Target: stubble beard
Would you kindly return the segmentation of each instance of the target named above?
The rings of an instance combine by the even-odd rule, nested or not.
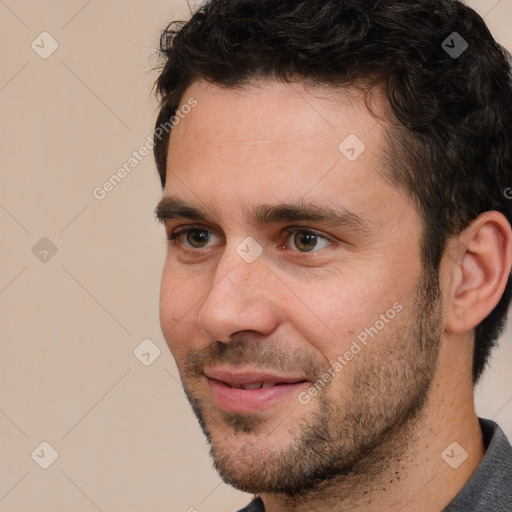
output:
[[[295,400],[289,412],[278,409],[284,420],[270,432],[265,427],[265,421],[258,415],[229,414],[210,409],[194,393],[182,377],[185,393],[211,447],[210,452],[215,468],[225,482],[242,491],[255,494],[280,494],[297,503],[308,497],[323,493],[347,477],[356,474],[370,482],[383,467],[371,456],[378,453],[379,462],[388,457],[400,458],[399,449],[405,450],[409,440],[414,434],[415,424],[426,404],[436,370],[442,331],[442,298],[437,273],[422,276],[409,318],[391,321],[388,332],[383,332],[350,363],[355,370],[350,375],[350,382],[345,385],[345,397],[338,397],[334,385],[337,379],[345,379],[345,367],[307,408]],[[278,433],[282,437],[285,428],[288,441],[279,445],[274,439]],[[401,323],[393,327],[394,321]]]

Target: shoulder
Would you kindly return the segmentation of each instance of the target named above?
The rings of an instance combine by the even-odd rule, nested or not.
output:
[[[512,512],[512,447],[503,430],[493,421],[480,418],[480,423],[484,444],[486,451],[484,457],[474,473],[461,491],[444,511],[447,512],[463,512],[477,510],[481,512]]]

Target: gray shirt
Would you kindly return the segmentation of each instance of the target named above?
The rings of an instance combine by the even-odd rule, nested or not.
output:
[[[512,448],[507,438],[501,429],[495,422],[485,419],[479,419],[482,431],[485,451],[484,457],[474,473],[462,489],[443,512],[512,512]],[[260,497],[256,497],[251,503],[238,512],[266,512]]]

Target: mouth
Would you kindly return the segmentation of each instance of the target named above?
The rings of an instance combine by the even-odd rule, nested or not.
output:
[[[249,414],[262,411],[298,393],[311,383],[302,375],[281,375],[248,370],[244,371],[240,370],[236,371],[228,368],[215,368],[204,370],[208,385],[214,404],[225,412]]]
[[[256,382],[244,384],[238,384],[232,385],[234,384],[226,383],[221,381],[217,381],[229,386],[229,387],[237,389],[251,390],[258,389],[267,389],[276,386],[290,384],[285,382]]]

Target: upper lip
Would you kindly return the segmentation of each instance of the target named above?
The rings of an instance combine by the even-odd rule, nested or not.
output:
[[[233,387],[237,387],[248,384],[261,382],[264,383],[276,384],[281,383],[295,383],[307,381],[307,378],[303,375],[284,375],[265,371],[232,369],[233,368],[221,367],[217,367],[213,368],[207,369],[204,372],[206,377],[212,379],[229,384]]]

